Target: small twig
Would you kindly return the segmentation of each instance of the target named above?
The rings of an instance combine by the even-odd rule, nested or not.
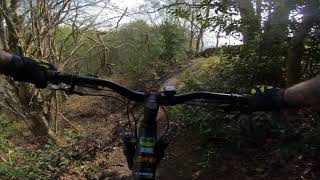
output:
[[[113,28],[116,29],[118,28],[121,21],[127,12],[128,8],[126,8],[119,19],[118,20],[115,27]]]
[[[31,106],[33,99],[38,96],[38,92],[39,92],[37,88],[34,93],[32,95],[32,97],[31,97],[29,102],[28,105]]]
[[[57,113],[67,122],[75,129],[78,131],[80,131],[74,124],[63,115],[59,112]]]
[[[55,127],[55,132],[57,135],[58,129],[58,120],[59,106],[58,98],[58,94],[59,93],[55,92],[55,107],[56,111],[54,119]]]
[[[7,162],[7,160],[2,157],[0,157],[2,161]]]
[[[12,154],[14,151],[10,149],[8,151],[8,159],[11,166],[13,165],[12,160]]]

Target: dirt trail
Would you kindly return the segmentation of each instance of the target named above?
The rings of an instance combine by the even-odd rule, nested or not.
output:
[[[123,133],[128,132],[128,124],[125,106],[114,99],[108,98],[71,96],[68,100],[64,108],[64,115],[73,123],[79,125],[81,134],[83,138],[78,142],[79,147],[75,154],[80,157],[81,164],[80,168],[87,167],[87,169],[81,169],[81,174],[77,174],[73,172],[67,172],[61,179],[69,180],[88,179],[105,179],[110,180],[131,179],[131,173],[127,166],[126,160],[123,151],[120,137]],[[166,151],[165,157],[160,163],[158,170],[157,179],[166,180],[210,180],[257,179],[254,173],[249,172],[241,161],[238,156],[224,152],[215,151],[213,156],[217,157],[217,163],[210,164],[210,152],[206,151],[199,135],[194,132],[184,131],[181,127],[178,132],[175,130],[180,126],[174,126],[175,133],[171,133],[171,142]],[[183,86],[182,75],[185,71],[190,71],[194,74],[196,73],[200,64],[205,61],[198,59],[185,64],[176,72],[171,74],[159,88],[161,92],[165,84],[174,85],[178,89]],[[165,128],[165,113],[160,110],[158,116],[159,130],[163,132]],[[274,177],[270,178],[258,176],[263,179],[288,179],[288,171],[282,171],[279,177]],[[69,130],[70,125],[65,122],[65,129]],[[88,173],[89,166],[92,170]],[[178,122],[170,122],[174,125]]]
[[[198,137],[198,135],[191,132],[186,132],[182,133],[179,133],[170,139],[171,142],[166,151],[166,156],[161,162],[158,169],[158,179],[170,180],[169,179],[186,180],[193,179],[191,180],[202,179],[212,179],[202,175],[202,170],[201,164],[203,164],[206,160],[203,155],[203,151],[200,147],[201,143]],[[174,86],[179,89],[183,86],[182,77],[183,73],[187,71],[191,72],[199,66],[203,61],[202,59],[193,59],[189,64],[184,67],[178,72],[174,74],[169,78],[161,86],[159,90],[163,89],[165,85],[169,85]],[[165,119],[165,115],[163,111],[159,111],[158,118],[160,121]]]
[[[167,149],[165,157],[160,164],[158,171],[158,179],[182,179],[180,180],[189,179],[199,179],[201,174],[201,170],[202,168],[198,165],[204,162],[205,160],[203,157],[202,151],[199,147],[200,142],[194,134],[185,135],[179,135],[171,139],[171,143]],[[191,71],[194,69],[202,62],[201,59],[196,59],[186,64],[181,66],[179,71],[174,73],[160,86],[159,91],[162,91],[165,85],[169,85],[176,86],[178,90],[182,85],[181,81],[182,75],[186,70]],[[111,153],[110,160],[110,164],[126,164],[126,162],[121,148],[119,146],[119,149]],[[124,176],[128,176],[131,172],[127,171],[127,166],[118,166],[110,168],[114,171]],[[157,118],[160,123],[159,127],[160,131],[163,131],[165,122],[165,113],[160,109]]]
[[[130,171],[126,168],[125,157],[123,156],[119,137],[126,131],[128,126],[126,116],[125,117],[126,111],[122,104],[115,99],[104,97],[73,96],[72,96],[68,99],[64,108],[66,117],[77,125],[81,127],[80,132],[81,138],[77,143],[76,148],[72,150],[76,157],[83,162],[83,167],[95,167],[99,171],[95,174],[89,173],[90,175],[86,179],[94,179],[101,176],[101,170],[104,177],[122,177],[130,175]],[[84,174],[75,177],[67,174],[63,179],[69,180],[70,179],[85,179],[79,177],[88,176],[85,172]],[[118,156],[116,152],[120,151]],[[65,126],[69,126],[69,124],[65,124]]]
[[[178,89],[182,86],[181,80],[183,73],[187,71],[191,71],[195,69],[203,60],[204,59],[200,58],[198,59],[194,59],[189,62],[185,64],[180,66],[180,70],[176,72],[175,72],[169,76],[161,86],[160,85],[159,91],[163,90],[163,88],[165,85],[169,85],[176,86],[177,90]]]
[[[82,127],[86,127],[82,130],[84,135],[88,136],[90,140],[89,141],[95,142],[99,141],[99,145],[91,161],[88,161],[88,166],[98,163],[95,161],[102,161],[104,172],[98,176],[104,176],[104,179],[127,179],[131,173],[127,168],[125,156],[123,154],[122,145],[119,136],[125,132],[125,128],[128,124],[125,115],[125,107],[114,100],[110,100],[106,98],[92,97],[85,97],[73,96],[67,101],[66,108],[66,116],[71,120],[78,123]],[[200,164],[205,161],[202,150],[200,148],[200,142],[197,137],[197,135],[186,133],[178,135],[171,139],[171,143],[166,151],[166,155],[160,164],[158,172],[159,172],[158,179],[199,179],[202,173]],[[170,75],[158,90],[163,90],[164,84],[173,85],[179,88],[181,85],[181,76],[184,71],[195,69],[202,59],[196,59],[180,67],[180,70]],[[162,111],[159,111],[158,118],[158,122],[163,122],[165,115]],[[89,147],[85,147],[90,150],[90,146],[97,146],[96,144],[92,144],[85,142]],[[160,124],[160,132],[164,126]],[[91,123],[93,119],[96,123]],[[100,147],[108,147],[103,149]],[[74,179],[69,177],[68,179]]]

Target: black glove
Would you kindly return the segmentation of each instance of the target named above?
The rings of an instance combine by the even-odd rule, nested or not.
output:
[[[45,60],[41,59],[33,59],[25,57],[19,56],[14,55],[12,59],[5,69],[5,74],[9,76],[13,77],[14,80],[19,81],[27,82],[35,84],[37,88],[45,88],[47,85],[49,78],[53,76],[53,75],[57,70],[52,64]]]
[[[248,93],[251,95],[251,96],[249,100],[250,106],[255,109],[262,110],[278,110],[283,109],[288,107],[288,106],[284,99],[284,90],[282,89],[264,85],[259,85],[257,86],[253,86]]]

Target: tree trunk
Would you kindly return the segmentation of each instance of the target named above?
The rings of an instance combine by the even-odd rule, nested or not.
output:
[[[237,3],[239,8],[241,19],[241,24],[240,31],[243,37],[243,43],[246,44],[252,40],[254,40],[257,32],[259,31],[260,27],[260,23],[259,19],[256,14],[254,8],[253,4],[251,0],[237,0]]]
[[[191,50],[193,46],[194,34],[194,28],[195,30],[194,25],[194,8],[192,8],[191,13],[191,19],[190,24],[191,22],[190,32],[190,36],[189,47]]]
[[[200,44],[203,38],[204,31],[206,30],[209,24],[209,23],[210,7],[211,9],[210,5],[212,1],[213,0],[209,0],[206,5],[207,6],[206,8],[206,12],[204,22],[201,23],[201,28],[200,26],[199,34],[197,38],[196,47],[196,52],[199,52],[200,48]]]
[[[8,50],[6,39],[6,34],[4,24],[4,14],[2,9],[0,12],[0,39],[2,46],[3,49]],[[4,4],[3,0],[1,1],[0,2],[0,8],[3,9]]]
[[[288,37],[289,16],[290,14],[291,8],[290,4],[288,0],[275,0],[274,2],[275,6],[272,13],[270,12],[268,21],[265,23],[263,39],[264,42],[267,46],[274,45],[278,46],[286,41]],[[282,48],[276,47],[276,51]]]
[[[30,129],[36,137],[45,137],[45,139],[55,139],[54,134],[50,127],[50,116],[47,114],[50,112],[48,108],[48,104],[51,101],[46,101],[45,99],[34,95],[34,89],[25,83],[21,83],[17,86],[15,83],[11,83],[13,87],[17,100],[18,98],[19,108],[21,105],[21,110],[28,119],[28,122],[31,122]],[[7,5],[6,1],[2,1],[3,3],[3,13],[7,15],[4,16],[7,27],[8,37],[8,45],[9,50],[15,54],[22,55],[25,53],[20,45],[20,35],[22,34],[23,22],[22,17],[19,13],[19,11],[21,0],[11,0],[10,7]],[[39,36],[41,34],[35,34]],[[39,44],[40,46],[43,44]]]
[[[201,27],[199,31],[199,32],[196,43],[196,52],[199,52],[200,48],[200,44],[201,40],[203,37],[204,29]]]
[[[221,26],[219,26],[218,31],[216,37],[215,53],[219,52],[218,51],[219,45],[220,35],[222,30]]]
[[[310,30],[313,26],[315,22],[319,22],[320,14],[317,8],[318,6],[319,8],[319,3],[313,2],[315,3],[310,3],[305,6],[303,15],[303,19],[301,23],[298,27],[291,40],[291,46],[288,51],[287,65],[287,69],[288,77],[287,82],[288,86],[298,83],[301,77],[301,62],[304,52],[304,41]]]
[[[50,115],[50,113],[48,109],[45,108],[49,108],[43,103],[38,101],[39,102],[34,102],[30,108],[27,110],[30,112],[28,116],[28,117],[32,123],[31,126],[31,130],[35,137],[41,138],[45,142],[50,139],[54,141],[56,136],[50,125],[50,123],[53,124],[48,120],[53,119],[49,117]]]
[[[262,0],[256,0],[256,11],[257,21],[260,22],[261,25],[261,21],[262,7]]]
[[[22,22],[19,20],[18,9],[19,8],[17,8],[20,3],[19,1],[13,0],[11,2],[9,7],[6,0],[4,0],[3,2],[2,0],[3,6],[2,13],[7,15],[4,16],[4,18],[7,26],[8,38],[8,48],[13,52],[16,54],[22,54],[22,50],[20,46],[19,45],[19,38],[18,34],[17,29],[19,29],[19,22]]]
[[[201,42],[200,52],[203,51],[204,46],[204,42],[202,37]]]

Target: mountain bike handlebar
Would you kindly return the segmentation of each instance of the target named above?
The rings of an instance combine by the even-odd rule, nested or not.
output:
[[[135,180],[154,180],[158,163],[164,156],[164,152],[169,143],[166,139],[162,137],[158,138],[157,127],[157,117],[160,106],[168,106],[185,103],[186,102],[196,100],[204,100],[215,103],[232,105],[249,106],[250,96],[245,95],[203,92],[192,92],[175,95],[176,92],[174,87],[170,86],[165,86],[164,92],[147,92],[133,91],[125,87],[111,81],[99,79],[91,77],[55,73],[50,82],[57,85],[61,83],[71,85],[70,90],[75,93],[74,89],[74,85],[93,88],[100,90],[102,87],[107,88],[133,101],[139,102],[143,102],[144,105],[143,118],[139,124],[139,128],[136,127],[135,136],[131,135],[127,136],[123,139],[124,145],[124,152],[127,159],[128,166],[132,173]]]
[[[139,102],[143,102],[144,100],[145,93],[137,91],[133,91],[129,89],[114,82],[108,80],[104,80],[96,78],[84,76],[65,74],[56,74],[54,78],[53,79],[53,83],[63,83],[71,85],[80,85],[78,86],[85,85],[92,85],[104,87],[108,88],[125,97],[131,100]]]
[[[129,89],[114,82],[108,80],[104,80],[96,78],[84,76],[57,73],[53,79],[53,83],[63,83],[71,85],[90,85],[99,86],[103,87],[108,88],[125,97],[133,101],[140,102],[144,102],[146,95],[150,92],[146,92],[134,91]],[[245,95],[233,94],[218,93],[199,91],[201,92],[195,92],[185,93],[177,95],[171,94],[173,95],[165,95],[159,93],[158,100],[158,104],[168,106],[172,105],[181,104],[189,101],[196,100],[211,100],[216,102],[218,101],[224,103],[238,103],[244,105],[248,105],[249,101],[249,97]]]

